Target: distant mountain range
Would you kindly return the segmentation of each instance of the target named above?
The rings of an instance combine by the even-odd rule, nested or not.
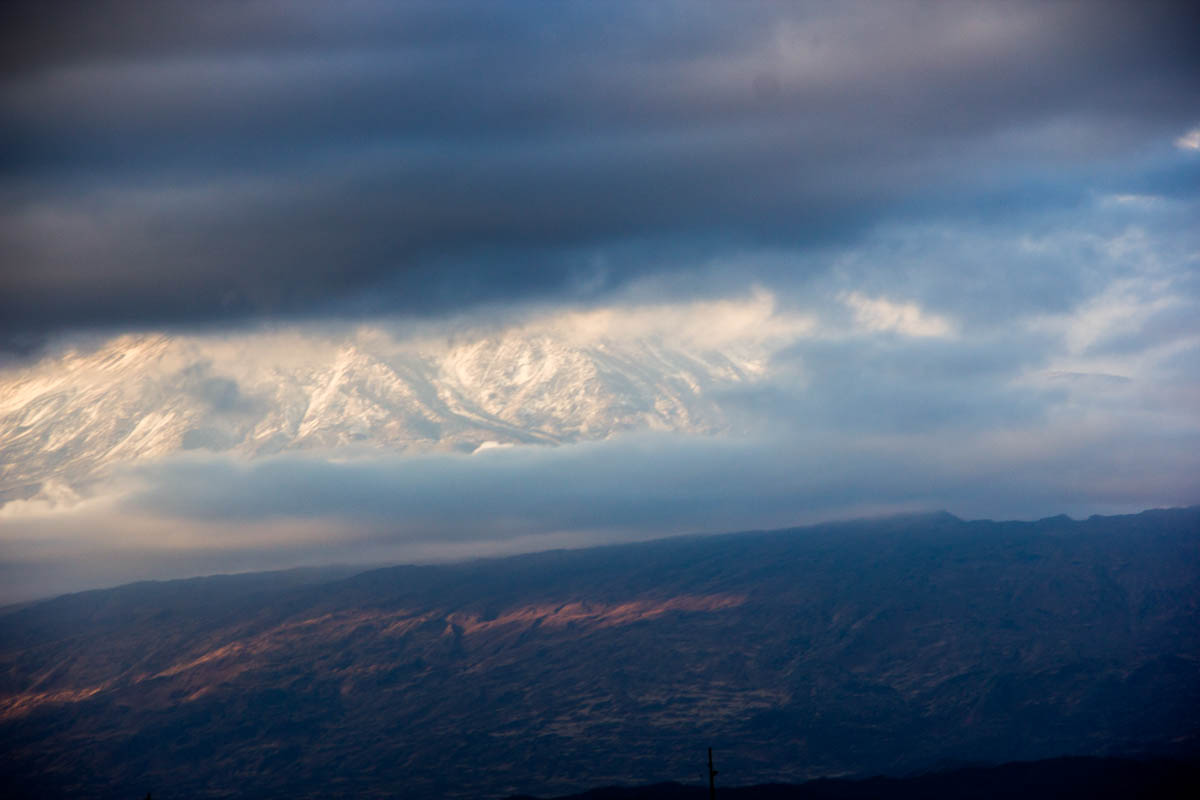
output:
[[[628,430],[667,430],[709,434],[727,425],[713,393],[754,379],[763,370],[764,349],[754,346],[714,347],[647,338],[596,335],[580,338],[563,331],[519,328],[455,340],[398,340],[377,329],[326,337],[265,333],[243,340],[155,335],[121,336],[91,350],[71,349],[38,363],[0,372],[0,503],[48,489],[73,490],[117,466],[193,450],[229,452],[253,458],[287,451],[372,446],[393,451],[450,450],[467,451],[498,445],[599,439]]]
[[[421,798],[563,795],[599,786],[703,781],[703,748],[715,747],[725,787],[837,776],[904,775],[950,763],[1002,763],[1064,756],[1194,756],[1200,739],[1200,507],[1075,521],[1061,516],[1036,522],[965,522],[945,513],[776,531],[687,538],[447,565],[398,567],[353,574],[315,570],[136,584],[8,608],[0,620],[0,795],[81,797],[358,796]]]

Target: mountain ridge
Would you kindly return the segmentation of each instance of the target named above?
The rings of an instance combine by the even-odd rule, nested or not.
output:
[[[134,585],[46,601],[0,616],[0,749],[6,751],[5,786],[40,785],[80,796],[115,798],[141,777],[192,796],[251,791],[312,797],[350,791],[369,796],[448,797],[516,794],[560,795],[620,781],[690,779],[699,747],[717,748],[727,773],[747,782],[787,782],[839,774],[902,774],[959,758],[1000,762],[1064,755],[1188,754],[1200,749],[1193,710],[1200,707],[1200,508],[1074,521],[952,522],[942,515],[832,524],[772,532],[693,537],[448,564],[384,568],[301,585],[258,586],[254,575],[225,578],[237,592],[200,591],[201,583]]]
[[[395,339],[382,331],[365,329],[351,336],[300,339],[285,333],[259,335],[264,352],[218,340],[150,334],[120,336],[91,351],[69,350],[32,365],[0,371],[5,397],[0,403],[0,502],[46,492],[72,492],[118,465],[160,458],[191,450],[225,452],[256,458],[284,452],[362,446],[398,451],[453,450],[467,452],[498,445],[559,443],[607,437],[625,431],[649,429],[711,434],[729,425],[712,392],[756,380],[765,350],[725,349],[620,336],[581,341],[566,335],[514,329],[457,342]]]

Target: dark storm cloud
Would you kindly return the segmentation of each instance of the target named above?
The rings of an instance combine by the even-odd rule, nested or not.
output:
[[[0,335],[15,342],[73,326],[158,324],[294,314],[444,310],[485,301],[590,296],[648,273],[755,247],[796,247],[841,238],[882,219],[1078,202],[1089,190],[1157,168],[1152,150],[1195,124],[1198,64],[1189,40],[1197,13],[1172,3],[886,4],[347,4],[62,2],[7,4],[0,90]]]

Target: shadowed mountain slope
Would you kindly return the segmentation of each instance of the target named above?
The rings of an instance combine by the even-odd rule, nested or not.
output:
[[[0,784],[10,797],[52,792],[88,797],[245,795],[498,796],[517,793],[560,794],[606,784],[697,780],[696,754],[709,744],[722,753],[722,774],[740,785],[839,775],[907,772],[951,760],[998,762],[1059,756],[1196,752],[1200,737],[1200,508],[1074,521],[1061,516],[1032,523],[965,522],[943,513],[779,531],[688,538],[448,565],[378,569],[348,577],[251,575],[135,585],[48,600],[0,615]]]
[[[1200,768],[1196,764],[1165,760],[1142,761],[1075,757],[1008,764],[995,767],[972,767],[904,778],[875,777],[861,780],[822,779],[794,785],[780,784],[720,788],[721,800],[994,800],[1007,800],[1018,796],[1024,800],[1064,800],[1069,797],[1091,800],[1126,800],[1133,797],[1190,800],[1200,786]],[[608,787],[554,800],[708,800],[708,788],[670,783],[641,787]],[[509,800],[535,800],[516,796]]]

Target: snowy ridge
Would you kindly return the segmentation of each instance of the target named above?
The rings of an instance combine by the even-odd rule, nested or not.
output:
[[[230,452],[253,458],[288,451],[355,446],[402,451],[452,450],[468,452],[498,444],[551,443],[603,438],[629,430],[663,430],[708,433],[722,430],[727,423],[712,395],[715,390],[752,380],[762,371],[763,347],[718,348],[665,342],[663,337],[562,337],[547,329],[516,328],[458,342],[400,340],[381,330],[364,328],[345,336],[316,336],[294,332],[249,334],[237,338],[173,337],[157,334],[120,336],[91,351],[71,350],[29,366],[0,373],[0,502],[59,487],[78,486],[118,465],[162,457],[186,450]]]

